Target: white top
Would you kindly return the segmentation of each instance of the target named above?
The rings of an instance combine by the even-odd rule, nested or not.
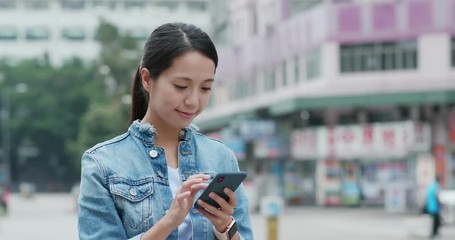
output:
[[[174,199],[177,192],[180,188],[182,184],[179,173],[179,168],[176,169],[168,166],[168,171],[169,183],[171,190]],[[192,240],[192,225],[191,220],[189,214],[185,217],[185,218],[183,222],[179,225],[178,230],[178,239],[181,240]]]

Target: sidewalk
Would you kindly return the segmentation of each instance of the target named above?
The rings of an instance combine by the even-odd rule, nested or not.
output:
[[[388,213],[381,209],[349,208],[311,208],[294,207],[287,208],[279,220],[279,239],[292,240],[300,240],[304,239],[319,240],[396,240],[427,239],[430,231],[431,219],[426,215],[421,215],[409,213]],[[252,214],[253,227],[255,236],[255,239],[267,239],[266,234],[266,219],[262,216],[258,214]],[[451,240],[455,239],[455,224],[441,227],[441,239]]]
[[[342,208],[290,207],[285,209],[283,215],[279,217],[278,239],[284,240],[412,240],[427,239],[430,227],[430,219],[427,215],[407,214],[396,214],[388,213],[381,209],[349,208]],[[70,194],[39,194],[33,199],[24,199],[16,195],[12,195],[10,214],[7,218],[0,218],[0,240],[19,240],[38,239],[55,240],[59,239],[72,240],[77,240],[77,216],[74,210],[73,200]],[[258,214],[251,214],[252,223],[254,234],[256,240],[267,240],[267,224],[266,218]],[[443,240],[455,240],[455,224],[442,227],[441,231]]]

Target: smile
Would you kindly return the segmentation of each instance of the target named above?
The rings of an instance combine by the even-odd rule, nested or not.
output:
[[[183,118],[187,119],[191,119],[195,114],[193,113],[181,112],[183,111],[176,110]]]

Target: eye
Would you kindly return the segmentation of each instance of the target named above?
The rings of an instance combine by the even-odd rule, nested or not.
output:
[[[210,91],[213,89],[210,87],[202,87],[202,90],[206,92]]]
[[[174,84],[174,87],[179,90],[182,90],[188,88],[185,86]]]

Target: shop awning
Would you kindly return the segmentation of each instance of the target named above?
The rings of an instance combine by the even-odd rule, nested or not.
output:
[[[455,91],[436,91],[434,92],[418,92],[400,93],[378,94],[347,96],[325,97],[308,97],[291,99],[276,103],[270,106],[268,110],[269,114],[273,116],[278,116],[302,110],[306,110],[328,108],[351,107],[386,106],[430,104],[442,104],[455,103]]]

